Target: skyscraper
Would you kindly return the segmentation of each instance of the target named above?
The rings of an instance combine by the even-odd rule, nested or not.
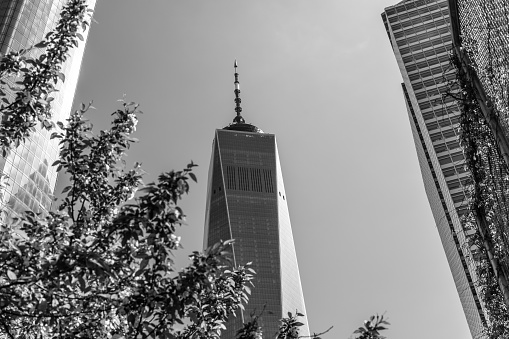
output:
[[[233,339],[237,330],[242,326],[242,322],[249,320],[251,314],[258,315],[263,311],[260,321],[265,336],[270,337],[278,331],[279,319],[297,310],[301,313],[306,314],[288,209],[286,193],[278,153],[275,135],[266,133],[254,125],[246,123],[241,114],[238,75],[235,71],[236,116],[231,124],[224,128],[216,129],[209,172],[204,242],[206,247],[222,240],[235,239],[232,251],[232,258],[235,265],[242,265],[252,261],[252,267],[257,273],[254,278],[254,287],[246,310],[229,321],[221,338]],[[306,317],[301,331],[301,335],[309,335]]]
[[[457,73],[457,83],[461,86],[462,128],[462,142],[465,146],[466,163],[472,172],[472,195],[470,203],[478,242],[480,255],[477,261],[482,300],[486,303],[485,311],[489,325],[488,330],[490,336],[509,336],[509,325],[503,319],[509,315],[509,225],[509,179],[507,175],[509,160],[509,73],[509,38],[507,31],[509,24],[509,3],[505,0],[449,0],[453,45],[453,60]],[[494,291],[489,288],[494,285],[498,286]]]
[[[459,142],[459,122],[460,110],[454,99],[443,95],[449,90],[447,82],[455,76],[450,66],[449,55],[452,45],[448,3],[447,0],[406,0],[385,9],[382,18],[400,70],[403,78],[402,87],[426,192],[441,240],[470,330],[474,338],[483,338],[482,332],[486,321],[476,284],[475,266],[471,249],[467,243],[468,236],[473,231],[465,229],[460,218],[468,211],[467,195],[465,186],[470,174],[464,168],[465,161]]]
[[[56,183],[57,175],[55,168],[51,166],[58,157],[59,149],[57,139],[50,140],[51,131],[37,128],[36,132],[23,144],[18,147],[5,159],[0,157],[0,169],[9,179],[0,204],[9,211],[19,213],[27,210],[38,211],[50,210],[51,198]],[[0,0],[0,52],[4,54],[12,50],[25,49],[39,42],[55,25],[59,18],[59,12],[67,0]],[[88,30],[82,33],[84,40],[78,47],[70,51],[70,55],[62,70],[65,75],[65,82],[58,85],[58,92],[54,94],[53,109],[53,120],[64,122],[70,113],[86,41]],[[93,10],[96,0],[87,0],[88,7]]]

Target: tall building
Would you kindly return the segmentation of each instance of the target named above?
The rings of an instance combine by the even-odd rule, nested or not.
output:
[[[509,26],[509,3],[505,0],[449,0],[454,51],[453,56],[457,71],[458,82],[462,85],[462,93],[467,99],[467,104],[462,106],[466,124],[462,130],[462,139],[467,146],[465,151],[468,168],[474,169],[472,177],[474,192],[471,204],[475,217],[480,251],[483,255],[478,259],[478,272],[489,273],[479,275],[479,284],[483,286],[481,296],[485,302],[490,334],[509,337],[509,325],[500,325],[509,314],[509,180],[507,173],[509,160],[509,37],[507,33]],[[488,286],[497,285],[497,291],[492,291]]]
[[[382,18],[403,79],[402,88],[426,192],[440,237],[469,327],[473,338],[483,338],[483,329],[486,323],[483,307],[476,284],[475,264],[471,249],[467,244],[468,237],[473,231],[465,229],[460,218],[469,211],[465,186],[470,174],[464,169],[465,161],[459,142],[459,122],[460,110],[454,99],[443,95],[449,90],[447,82],[455,76],[450,64],[449,53],[452,47],[452,42],[448,4],[448,0],[406,0],[385,9]]]
[[[30,137],[28,141],[18,147],[6,158],[0,157],[0,169],[4,175],[9,176],[8,185],[3,194],[1,203],[2,207],[12,212],[19,213],[28,210],[39,212],[49,210],[57,177],[57,173],[52,164],[58,157],[59,152],[58,139],[50,140],[51,131],[37,128],[36,132]],[[0,52],[4,54],[12,50],[25,49],[41,41],[44,37],[55,25],[59,18],[59,14],[66,0],[0,0]],[[86,40],[89,29],[82,34],[84,39],[77,47],[70,51],[70,56],[62,69],[66,80],[57,87],[58,92],[54,94],[53,109],[53,120],[65,122],[70,113],[78,78]],[[94,8],[96,0],[86,0],[90,9]]]
[[[231,252],[234,265],[241,265],[251,262],[256,274],[254,278],[254,287],[245,311],[228,321],[227,328],[221,336],[225,339],[233,339],[237,330],[241,328],[243,322],[249,320],[251,315],[261,315],[260,322],[265,336],[270,337],[277,333],[280,319],[297,310],[301,313],[306,314],[291,226],[285,190],[275,135],[266,133],[254,125],[246,123],[241,114],[238,75],[235,71],[236,116],[233,123],[222,129],[216,129],[209,172],[204,242],[206,247],[221,240],[236,239]],[[301,335],[309,335],[306,316],[301,331]]]

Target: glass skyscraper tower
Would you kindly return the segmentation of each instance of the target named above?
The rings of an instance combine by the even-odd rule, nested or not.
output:
[[[470,175],[465,169],[464,156],[460,147],[458,130],[460,110],[454,99],[443,95],[448,91],[448,83],[455,75],[450,65],[449,54],[452,48],[452,42],[448,4],[448,0],[406,0],[385,9],[382,18],[400,70],[403,78],[402,87],[426,192],[441,240],[470,330],[474,338],[483,338],[482,332],[486,322],[482,304],[476,284],[475,266],[473,252],[466,242],[471,231],[464,229],[461,218],[468,210],[465,185]]]
[[[290,220],[285,189],[279,159],[275,135],[266,133],[254,125],[246,123],[240,114],[241,110],[237,77],[236,72],[236,89],[237,115],[232,124],[222,129],[216,129],[209,172],[204,242],[206,247],[222,240],[235,239],[232,251],[232,258],[235,265],[241,265],[251,262],[256,274],[254,278],[254,287],[245,311],[228,321],[227,330],[223,331],[222,338],[233,339],[237,330],[242,326],[242,322],[249,320],[251,314],[258,315],[263,311],[260,321],[265,337],[273,337],[277,332],[280,319],[297,310],[301,313],[306,314]],[[306,316],[302,322],[307,325],[301,327],[301,335],[309,335]]]
[[[11,152],[7,158],[0,157],[0,169],[4,175],[9,176],[8,185],[3,194],[1,206],[11,212],[20,213],[27,210],[38,212],[49,210],[57,176],[55,168],[51,166],[58,157],[59,149],[57,139],[50,140],[51,131],[37,128],[36,132],[24,143]],[[67,0],[0,0],[0,52],[4,54],[12,50],[26,49],[42,40],[47,33],[54,27],[59,18],[59,12]],[[76,87],[85,46],[85,42],[80,41],[79,46],[70,51],[70,55],[62,70],[65,75],[65,81],[57,86],[58,91],[52,96],[56,99],[52,102],[53,120],[65,122],[70,113]],[[87,0],[88,7],[93,10],[96,0]],[[82,34],[85,41],[88,35],[88,29]]]

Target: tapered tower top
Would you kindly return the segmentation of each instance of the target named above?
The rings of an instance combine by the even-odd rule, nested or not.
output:
[[[247,132],[263,133],[263,131],[257,127],[253,125],[246,123],[244,119],[241,114],[242,111],[240,94],[241,92],[240,90],[239,75],[237,71],[238,64],[236,59],[234,62],[234,75],[235,79],[234,83],[235,89],[234,88],[235,100],[234,98],[235,105],[235,109],[236,115],[232,123],[223,129],[229,130],[233,130]]]

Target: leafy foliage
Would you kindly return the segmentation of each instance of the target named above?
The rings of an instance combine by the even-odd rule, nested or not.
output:
[[[0,145],[4,157],[31,134],[39,121],[42,128],[54,130],[51,137],[60,141],[60,158],[52,165],[69,177],[70,185],[64,188],[56,210],[39,214],[28,211],[18,218],[0,218],[0,338],[160,338],[185,339],[218,338],[228,317],[247,302],[254,271],[248,266],[232,267],[227,252],[232,240],[217,243],[204,251],[191,253],[189,266],[179,272],[173,270],[172,252],[180,248],[180,240],[175,229],[186,220],[177,203],[188,192],[190,180],[196,181],[193,162],[182,170],[162,173],[156,182],[144,185],[142,181],[143,171],[138,163],[127,170],[124,158],[132,143],[138,141],[130,136],[135,132],[140,112],[136,104],[122,101],[122,107],[114,112],[111,127],[96,134],[84,115],[92,105],[83,105],[64,122],[52,122],[51,101],[58,82],[66,79],[61,69],[71,50],[82,38],[80,31],[88,27],[88,12],[85,0],[70,0],[61,13],[61,18],[55,29],[47,35],[45,40],[30,49],[10,52],[0,59],[0,88],[2,122],[0,126]],[[277,339],[299,338],[300,312],[281,320]],[[240,339],[262,339],[262,332],[256,317],[237,332]],[[313,334],[311,338],[319,339],[321,334]]]
[[[64,189],[64,196],[57,212],[51,212],[45,217],[28,212],[14,225],[2,225],[0,251],[3,263],[0,269],[0,323],[4,324],[4,331],[12,337],[58,336],[106,338],[110,337],[205,338],[218,337],[225,320],[241,303],[247,301],[247,283],[253,277],[246,266],[230,270],[225,257],[229,242],[217,244],[203,253],[194,252],[191,256],[191,265],[177,275],[173,276],[171,253],[180,247],[180,238],[175,235],[176,227],[184,221],[184,216],[177,203],[188,190],[194,164],[189,164],[183,171],[173,171],[161,174],[157,182],[144,186],[136,199],[130,200],[142,185],[140,165],[128,170],[123,167],[123,157],[133,140],[130,135],[136,128],[137,105],[123,102],[123,108],[114,113],[112,127],[94,135],[90,124],[84,119],[85,107],[71,115],[66,124],[59,124],[60,132],[54,132],[52,137],[60,139],[61,150],[60,159],[54,164],[68,174],[72,184]],[[187,324],[180,332],[173,328],[187,318]]]
[[[78,40],[84,40],[80,32],[88,27],[88,10],[85,0],[72,0],[61,10],[61,17],[54,30],[47,34],[45,40],[39,43],[32,48],[18,51],[12,51],[3,56],[0,61],[0,112],[2,116],[2,122],[0,126],[0,147],[4,158],[12,146],[16,146],[27,138],[39,121],[43,128],[50,129],[54,124],[51,120],[52,114],[51,109],[52,95],[56,90],[56,86],[59,80],[65,81],[65,76],[61,71],[63,63],[67,60],[70,50],[78,45]]]
[[[304,336],[300,335],[300,327],[305,325],[299,321],[299,317],[303,317],[303,314],[296,311],[294,315],[289,311],[287,317],[280,319],[280,323],[278,331],[275,335],[275,339],[295,339],[302,338],[321,339],[320,336],[325,334],[331,330],[332,326],[327,329],[327,330],[320,333],[314,333],[309,336]],[[241,329],[237,331],[237,339],[263,339],[263,332],[259,322],[260,317],[262,316],[265,310],[264,310],[258,315],[251,315],[251,320],[245,323]]]
[[[288,312],[288,317],[281,319],[281,323],[279,329],[278,335],[277,335],[276,339],[295,339],[299,338],[299,327],[303,326],[304,324],[298,321],[298,317],[304,316],[303,314],[296,312],[294,316],[291,312]]]
[[[251,320],[243,324],[243,327],[237,331],[237,339],[262,339],[263,337],[263,332],[261,327],[259,324],[258,319],[259,321],[259,316],[253,316]]]
[[[502,338],[509,335],[509,321],[506,303],[501,289],[505,284],[503,278],[509,271],[509,230],[507,226],[509,219],[509,174],[493,133],[483,115],[471,81],[471,76],[463,70],[459,56],[453,54],[452,62],[456,71],[455,79],[451,84],[454,98],[458,101],[461,111],[460,120],[461,144],[465,158],[466,167],[470,173],[468,210],[463,217],[464,228],[473,231],[468,238],[468,252],[472,253],[470,262],[475,266],[478,286],[484,306],[486,333],[489,338]]]
[[[217,338],[226,318],[247,299],[247,283],[253,278],[247,266],[231,269],[225,255],[230,242],[219,243],[202,253],[195,252],[190,256],[191,265],[177,274],[173,271],[171,255],[180,245],[180,237],[175,235],[176,227],[184,221],[184,215],[176,202],[189,191],[189,180],[196,180],[191,162],[183,171],[173,171],[161,174],[157,182],[144,186],[141,179],[143,172],[138,164],[127,170],[123,158],[132,143],[137,140],[130,136],[136,130],[138,105],[123,102],[122,108],[113,113],[112,127],[95,135],[84,115],[91,105],[84,105],[67,119],[67,123],[58,122],[56,127],[51,120],[51,96],[59,79],[64,80],[61,68],[71,48],[76,46],[81,37],[79,30],[88,27],[86,1],[72,0],[64,7],[57,27],[32,49],[8,53],[0,61],[1,85],[9,87],[2,95],[0,141],[4,156],[33,132],[38,119],[44,128],[56,129],[51,136],[61,143],[60,159],[53,164],[60,171],[68,174],[71,184],[63,190],[62,199],[56,211],[39,215],[28,211],[14,223],[3,219],[0,229],[0,335],[12,338],[50,338],[54,337],[85,338],[166,338]],[[45,49],[35,58],[36,49]],[[134,198],[140,187],[140,194]]]
[[[357,329],[354,333],[358,335],[355,339],[384,339],[387,337],[380,335],[380,331],[386,330],[388,328],[383,325],[389,325],[389,323],[385,320],[383,315],[375,315],[377,316],[372,316],[367,320],[364,321],[364,326]]]

